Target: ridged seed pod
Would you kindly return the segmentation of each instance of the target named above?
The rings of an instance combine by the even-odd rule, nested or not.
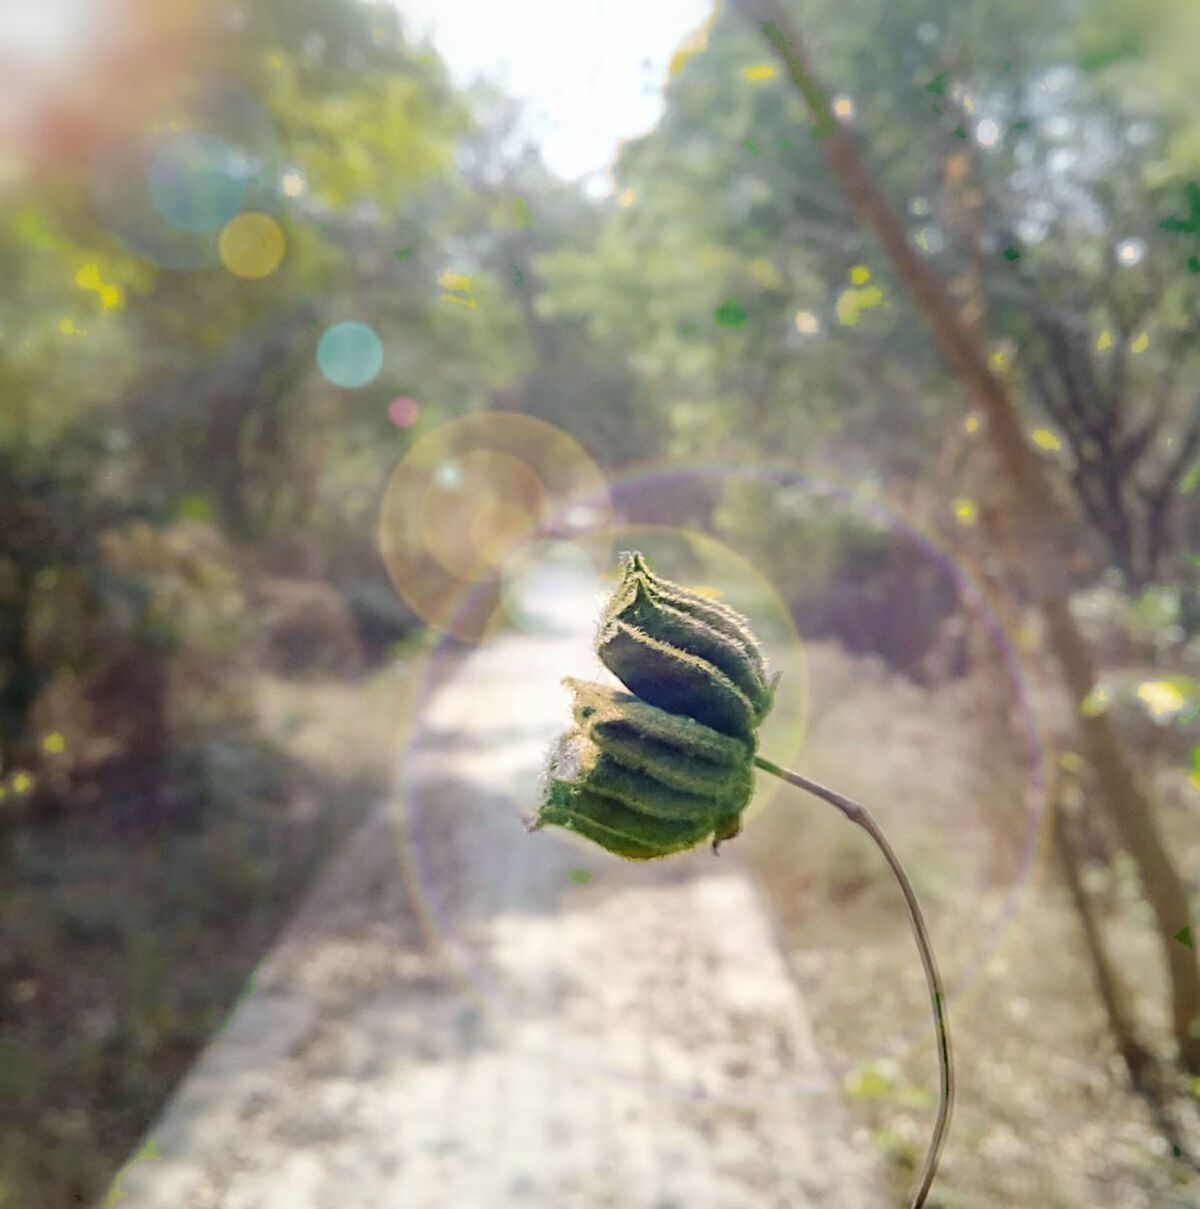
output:
[[[692,847],[710,837],[717,843],[736,834],[752,792],[756,730],[772,705],[773,692],[758,645],[745,620],[728,608],[655,576],[641,554],[623,555],[621,581],[602,618],[597,644],[599,657],[630,691],[572,679],[565,682],[574,694],[574,727],[559,739],[551,753],[545,777],[545,797],[533,826],[558,825],[573,830],[626,859],[650,859]]]
[[[637,696],[670,712],[691,716],[723,732],[750,739],[772,705],[773,694],[758,645],[744,618],[725,606],[655,576],[642,555],[633,552],[622,557],[622,579],[604,615],[597,643],[600,659]]]
[[[949,1123],[954,1085],[945,992],[913,887],[893,849],[866,808],[808,778],[756,756],[758,727],[772,706],[775,683],[768,680],[761,652],[745,620],[728,608],[655,576],[640,553],[622,555],[622,579],[603,615],[596,643],[600,658],[630,692],[572,679],[565,682],[574,694],[574,725],[553,747],[546,770],[543,801],[531,827],[562,825],[626,859],[643,860],[666,856],[712,838],[714,846],[739,832],[741,816],[751,798],[755,766],[833,805],[872,838],[902,887],[929,988],[938,1045],[940,1082],[938,1112],[912,1209],[925,1206]]]

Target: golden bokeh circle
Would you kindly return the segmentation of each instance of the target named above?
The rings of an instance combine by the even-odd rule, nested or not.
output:
[[[286,249],[286,239],[279,223],[270,216],[260,212],[244,212],[235,216],[221,229],[218,239],[218,250],[222,263],[228,271],[241,278],[253,280],[267,277],[276,271],[282,262]]]
[[[415,441],[390,476],[381,505],[378,534],[380,552],[396,593],[422,620],[460,640],[481,641],[502,621],[502,580],[506,566],[533,542],[572,537],[607,525],[612,517],[604,475],[579,443],[553,424],[519,413],[490,411],[475,413],[440,426]]]

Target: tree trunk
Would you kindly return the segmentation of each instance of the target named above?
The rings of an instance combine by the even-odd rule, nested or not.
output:
[[[759,27],[805,101],[829,167],[842,186],[860,221],[872,230],[922,315],[940,352],[986,420],[987,433],[1023,507],[1018,517],[1027,556],[1022,575],[1044,618],[1049,645],[1080,726],[1082,748],[1095,771],[1103,803],[1138,870],[1143,892],[1153,910],[1171,984],[1173,1028],[1181,1062],[1188,1071],[1200,1074],[1200,972],[1193,952],[1173,938],[1189,921],[1188,893],[1162,842],[1148,799],[1140,790],[1107,715],[1083,716],[1079,707],[1095,686],[1095,675],[1090,655],[1069,610],[1069,586],[1061,521],[1050,483],[1025,439],[1017,407],[1001,380],[992,372],[978,343],[961,321],[941,280],[918,254],[850,132],[836,120],[793,23],[776,0],[734,0],[745,15]]]
[[[1050,804],[1055,847],[1065,882],[1081,925],[1097,988],[1117,1048],[1125,1064],[1132,1088],[1140,1094],[1153,1090],[1156,1085],[1153,1056],[1139,1039],[1125,986],[1112,964],[1094,905],[1084,886],[1082,870],[1062,798],[1061,785],[1057,784]]]
[[[1159,1133],[1171,1146],[1175,1155],[1195,1165],[1197,1160],[1189,1151],[1184,1135],[1170,1113],[1170,1090],[1153,1053],[1141,1043],[1125,986],[1111,961],[1096,908],[1084,886],[1080,860],[1063,803],[1061,776],[1056,776],[1050,807],[1055,848],[1067,887],[1079,918],[1097,989],[1118,1051],[1124,1063],[1132,1089],[1144,1102]]]

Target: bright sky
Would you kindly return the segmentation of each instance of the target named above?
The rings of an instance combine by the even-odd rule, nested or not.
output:
[[[511,95],[529,102],[532,135],[539,141],[550,169],[571,179],[605,171],[620,140],[640,135],[655,123],[660,115],[668,62],[681,41],[706,19],[714,0],[393,0],[414,37],[429,34],[457,82],[465,84],[479,74],[494,80]]]

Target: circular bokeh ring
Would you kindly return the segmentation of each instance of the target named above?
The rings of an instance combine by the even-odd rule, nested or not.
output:
[[[503,568],[518,551],[537,539],[565,537],[606,525],[610,516],[608,489],[603,474],[579,443],[553,424],[519,413],[490,411],[477,413],[440,425],[413,443],[389,479],[380,510],[378,537],[381,556],[397,594],[425,622],[459,640],[481,642],[500,616]]]
[[[359,321],[343,321],[331,325],[322,332],[316,347],[316,362],[321,373],[333,385],[346,390],[358,389],[372,382],[378,375],[383,365],[384,351],[382,340],[372,327]]]
[[[282,262],[286,251],[286,238],[280,224],[270,216],[259,212],[249,211],[237,215],[224,225],[218,237],[218,249],[222,263],[227,270],[236,276],[248,280],[258,280],[269,276],[275,272]]]
[[[986,622],[1018,699],[1029,778],[1025,794],[1026,819],[1019,865],[995,920],[979,929],[980,941],[975,957],[948,992],[951,1006],[982,986],[982,974],[1009,937],[1044,847],[1045,791],[1044,752],[1021,665],[1018,643],[991,602],[986,587],[940,542],[880,497],[866,498],[852,487],[808,477],[787,466],[703,464],[631,467],[608,479],[616,509],[634,509],[640,493],[648,487],[738,481],[799,490],[882,526],[924,553],[942,568],[958,589],[961,600]],[[471,585],[459,581],[440,604],[449,623],[414,671],[414,725],[407,734],[401,763],[406,817],[401,843],[403,868],[426,931],[482,1011],[504,1011],[497,987],[490,986],[484,965],[472,958],[470,946],[439,883],[439,870],[423,850],[418,804],[411,798],[416,787],[406,774],[423,742],[421,723],[462,650],[453,640],[463,618],[469,618],[483,636],[499,633],[496,618],[504,615],[504,600],[492,583]],[[579,533],[576,540],[592,560],[606,553],[610,560],[623,541],[649,546],[651,533],[670,534],[669,526],[609,526]],[[737,1098],[747,1102],[828,1089],[843,1079],[849,1067],[816,1077],[786,1078],[759,1085]],[[883,1056],[897,1057],[926,1038],[930,1024],[923,1017],[889,1038],[874,1038],[852,1065]],[[763,752],[786,764],[800,743],[808,709],[802,707],[793,742],[783,739],[786,755],[764,729]],[[511,821],[514,828],[537,804],[511,797]],[[672,1091],[687,1099],[697,1093],[682,1085]],[[706,534],[701,536],[718,549],[724,544]],[[660,568],[669,578],[677,577],[665,565]],[[519,686],[514,686],[514,703],[520,700]],[[808,688],[802,674],[795,681]],[[564,703],[563,726],[569,721]]]
[[[553,736],[567,725],[570,706],[565,692],[548,693],[567,671],[596,679],[608,676],[591,650],[596,616],[617,583],[616,554],[625,549],[641,549],[661,572],[746,613],[763,644],[773,673],[781,673],[774,706],[761,732],[774,753],[799,751],[807,713],[807,673],[804,650],[784,602],[758,568],[726,543],[708,533],[671,526],[615,523],[568,540],[537,538],[513,555],[502,574],[503,588],[498,598],[485,585],[465,586],[450,615],[477,616],[482,598],[497,611],[485,627],[488,637],[571,636],[574,653],[587,652],[591,666],[585,669],[530,659],[515,678],[504,681],[504,713],[495,717],[495,725],[508,736],[506,758],[518,743],[530,695],[541,701],[555,697],[551,725],[506,777],[489,776],[467,802],[445,799],[446,779],[463,781],[465,764],[490,747],[487,730],[459,748],[450,766],[445,763],[447,732],[463,725],[463,710],[488,710],[484,695],[456,698],[453,680],[465,652],[448,632],[426,649],[413,671],[409,725],[399,763],[402,789],[401,866],[426,939],[482,1013],[507,1014],[504,986],[491,980],[487,963],[472,952],[473,920],[496,877],[503,883],[512,822],[533,811],[540,758]],[[529,576],[534,595],[546,565],[567,569],[591,596],[567,626],[523,600],[522,581]],[[558,850],[530,857],[548,869],[595,861],[598,850],[566,832],[553,831],[539,838]],[[785,785],[759,777],[752,811]],[[576,1053],[564,1059],[625,1077],[598,1058]],[[481,864],[453,850],[471,832],[466,852],[487,854]]]
[[[659,498],[665,490],[684,491],[698,479],[796,491],[892,533],[928,558],[948,578],[963,605],[984,623],[1003,668],[1016,706],[1027,776],[1024,789],[1024,822],[1015,872],[994,919],[978,918],[979,943],[973,959],[947,989],[948,1004],[962,1004],[983,989],[985,971],[1012,939],[1025,896],[1047,858],[1047,741],[1039,726],[1022,658],[1022,643],[1002,604],[993,601],[993,591],[941,537],[879,493],[799,472],[788,464],[763,462],[755,464],[692,463],[670,467],[657,464],[629,467],[609,480],[615,508],[632,509],[648,489]],[[921,1005],[909,1028],[899,1031],[889,1044],[878,1044],[876,1053],[859,1055],[854,1064],[881,1056],[896,1057],[928,1038],[932,1026]],[[953,842],[947,839],[947,850],[954,852]]]

